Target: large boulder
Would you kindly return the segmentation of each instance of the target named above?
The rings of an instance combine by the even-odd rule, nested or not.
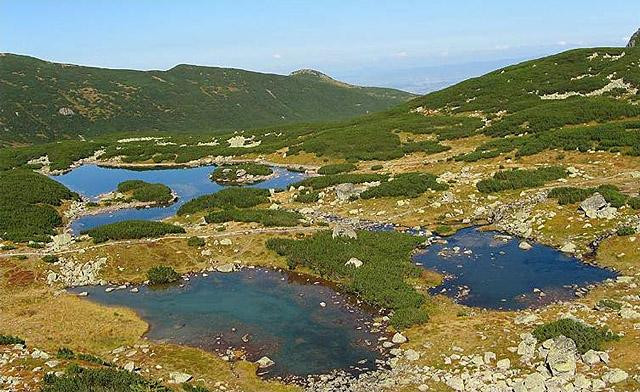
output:
[[[585,214],[589,218],[599,218],[610,219],[614,218],[617,211],[616,207],[611,207],[600,193],[596,192],[590,197],[586,199],[580,203],[580,208]]]
[[[357,187],[352,183],[342,183],[344,184],[339,184],[335,186],[335,190],[337,199],[341,201],[346,201],[353,197],[358,197],[362,190]]]
[[[574,376],[576,369],[576,362],[577,350],[575,342],[571,339],[561,335],[554,339],[546,358],[546,363],[553,376],[566,376],[564,375]]]
[[[344,238],[357,239],[357,234],[353,227],[347,225],[339,224],[333,228],[332,237],[333,238],[340,238],[340,237]]]

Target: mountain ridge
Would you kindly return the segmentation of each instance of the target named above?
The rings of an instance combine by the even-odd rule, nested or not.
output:
[[[102,68],[52,62],[27,56],[4,53],[0,56],[0,142],[36,143],[116,131],[211,131],[305,122],[339,120],[389,108],[412,98],[413,94],[393,89],[353,86],[333,79],[318,71],[295,72],[289,75],[269,74],[239,69],[179,64],[167,70],[146,71]]]

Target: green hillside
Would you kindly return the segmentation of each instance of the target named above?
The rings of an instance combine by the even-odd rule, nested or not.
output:
[[[253,72],[236,69],[179,65],[167,71],[139,71],[106,69],[53,63],[26,56],[2,54],[0,58],[0,141],[13,141],[30,143],[91,135],[112,131],[142,131],[153,130],[193,132],[254,127],[308,121],[326,121],[343,119],[389,108],[412,97],[409,93],[391,89],[357,87],[336,81],[317,71],[303,70],[286,76]]]
[[[574,50],[504,68],[398,105],[390,109],[350,119],[249,129],[237,133],[233,131],[217,133],[169,132],[146,132],[145,136],[163,136],[161,140],[135,140],[125,143],[113,143],[115,137],[130,137],[131,133],[120,133],[88,142],[34,146],[29,148],[0,150],[0,168],[7,168],[24,165],[27,161],[47,154],[54,169],[64,168],[73,161],[92,154],[100,146],[105,148],[103,159],[119,157],[125,162],[186,162],[204,157],[223,155],[268,154],[286,148],[289,156],[302,152],[312,153],[318,156],[356,161],[363,160],[391,160],[416,152],[433,154],[448,150],[457,139],[479,136],[475,151],[456,155],[454,159],[462,161],[474,161],[506,154],[517,156],[534,154],[551,148],[586,151],[592,149],[603,149],[630,155],[640,155],[640,48],[594,48]],[[305,71],[292,76],[278,78],[303,80],[309,83],[339,85],[341,84],[313,71]],[[242,136],[248,144],[238,147],[233,145],[230,140]],[[124,122],[126,117],[122,116],[115,123]],[[125,123],[120,129],[133,128]]]

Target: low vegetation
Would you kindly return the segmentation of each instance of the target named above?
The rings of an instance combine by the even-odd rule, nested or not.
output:
[[[351,172],[357,169],[356,165],[352,163],[341,163],[339,164],[335,164],[327,165],[323,166],[318,169],[318,173],[322,175],[330,175],[342,173]]]
[[[339,184],[346,183],[353,183],[355,184],[368,182],[383,181],[389,178],[385,175],[375,174],[349,173],[344,174],[340,174],[312,177],[311,177],[292,185],[296,187],[302,186],[312,188],[316,190],[325,188]]]
[[[567,173],[564,168],[557,166],[551,166],[542,168],[527,170],[517,169],[506,171],[501,171],[494,174],[493,178],[482,180],[477,183],[477,189],[483,193],[489,193],[507,190],[513,190],[543,186],[547,182],[566,177]]]
[[[370,188],[361,193],[360,197],[364,199],[368,199],[380,197],[405,197],[414,198],[429,190],[440,191],[448,189],[448,185],[436,182],[437,177],[431,174],[413,172],[400,174],[392,178],[388,181],[381,182],[380,185]]]
[[[244,182],[240,181],[240,177],[239,174],[253,176],[259,178],[271,175],[273,172],[272,168],[266,165],[254,163],[240,163],[242,164],[224,165],[217,168],[211,173],[211,179],[216,182],[227,185],[231,185],[250,184],[258,181],[250,181]]]
[[[619,228],[618,228],[616,232],[618,236],[627,236],[636,234],[636,230],[634,227],[630,226],[623,226]]]
[[[205,239],[197,236],[191,236],[193,237],[189,237],[187,241],[188,246],[195,247],[202,247],[206,245]]]
[[[605,184],[597,187],[591,188],[563,187],[558,187],[551,190],[548,195],[549,198],[557,199],[560,205],[572,204],[581,202],[588,198],[597,192],[601,194],[608,203],[617,208],[627,205],[635,209],[640,209],[640,205],[636,205],[635,197],[630,197],[621,192],[619,188],[614,185]]]
[[[81,234],[89,235],[96,244],[110,240],[121,240],[159,237],[168,234],[176,234],[185,233],[184,228],[174,225],[162,222],[138,220],[129,220],[100,226],[95,228],[83,231]]]
[[[44,384],[41,389],[41,392],[69,392],[73,391],[120,392],[144,391],[155,392],[173,392],[170,388],[162,386],[159,382],[148,380],[135,373],[123,370],[112,368],[87,368],[81,367],[76,364],[71,364],[62,375],[58,376],[53,373],[48,373],[44,378]]]
[[[572,339],[576,344],[578,351],[582,354],[590,350],[598,351],[602,349],[602,344],[606,342],[618,340],[620,337],[605,328],[599,328],[588,326],[581,322],[570,319],[561,319],[537,327],[533,332],[534,337],[540,342],[557,337],[561,335]]]
[[[118,184],[117,188],[118,192],[124,193],[130,195],[130,199],[143,202],[152,202],[160,204],[165,204],[170,202],[173,198],[171,189],[166,185],[159,183],[150,183],[140,180],[128,180]]]
[[[23,339],[16,336],[8,335],[1,335],[0,333],[0,345],[10,345],[19,344],[23,345],[26,343]]]
[[[419,244],[420,239],[412,236],[393,232],[378,232],[358,231],[358,239],[340,238],[332,238],[331,232],[323,231],[301,240],[274,238],[267,240],[267,247],[287,259],[289,268],[294,269],[299,266],[308,268],[325,278],[343,283],[345,289],[376,306],[393,310],[392,323],[398,328],[404,328],[427,320],[427,314],[422,308],[426,298],[405,281],[409,278],[421,276],[421,269],[412,265],[410,257],[411,251]],[[359,269],[345,263],[354,257],[362,261],[363,265]]]
[[[242,222],[256,222],[268,227],[281,226],[295,226],[300,224],[300,220],[305,217],[298,212],[294,211],[263,209],[240,209],[230,208],[209,213],[205,218],[207,223],[222,223],[231,221]]]
[[[62,225],[62,220],[55,207],[61,205],[64,200],[77,199],[78,195],[72,192],[61,184],[45,176],[26,169],[16,169],[0,172],[0,237],[17,242],[24,242],[28,241],[45,242],[50,241],[50,236],[56,234],[55,228]]]
[[[181,276],[172,268],[168,266],[154,266],[147,271],[147,279],[150,285],[155,285],[166,284],[174,282],[178,280]]]
[[[304,189],[297,194],[295,198],[296,201],[302,203],[314,203],[318,201],[320,196],[320,192],[307,189]]]
[[[243,208],[250,208],[268,202],[270,193],[267,189],[247,188],[227,188],[215,193],[198,197],[188,202],[181,206],[177,213],[179,215],[191,214],[200,211],[212,209]]]
[[[46,255],[42,257],[42,261],[46,263],[55,263],[59,261],[59,257],[55,255]]]

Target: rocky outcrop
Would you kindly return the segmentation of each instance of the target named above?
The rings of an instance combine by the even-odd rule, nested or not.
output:
[[[564,336],[560,336],[549,342],[543,342],[543,347],[545,350],[547,345],[549,351],[546,357],[546,363],[550,371],[553,376],[574,376],[576,369],[576,362],[577,350],[575,342],[571,339]]]
[[[617,210],[615,207],[611,207],[605,199],[600,193],[596,192],[590,197],[586,199],[580,203],[580,208],[585,214],[589,218],[598,218],[611,219],[615,217]]]
[[[333,229],[332,234],[332,238],[342,238],[357,239],[357,234],[353,227],[352,227],[348,225],[341,224],[337,224]]]
[[[640,44],[640,29],[638,29],[638,31],[632,35],[627,45],[628,48],[632,48],[638,46],[636,45]]]
[[[99,274],[102,268],[107,264],[107,257],[101,257],[82,263],[60,258],[54,265],[59,267],[58,272],[53,271],[49,271],[46,279],[48,284],[52,285],[56,283],[61,283],[67,287],[83,286],[87,285],[106,284],[105,281],[99,278]]]

